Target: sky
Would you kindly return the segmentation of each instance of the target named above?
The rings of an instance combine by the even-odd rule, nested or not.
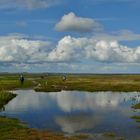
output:
[[[140,16],[139,17],[140,9],[140,0],[0,0],[0,72],[43,72],[88,73],[140,73]]]

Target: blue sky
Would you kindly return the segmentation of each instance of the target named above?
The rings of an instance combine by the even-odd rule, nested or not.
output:
[[[23,0],[0,0],[0,72],[21,72],[25,71],[30,72],[69,72],[92,73],[140,73],[140,27],[139,29],[140,21],[139,17],[140,9],[140,0]]]

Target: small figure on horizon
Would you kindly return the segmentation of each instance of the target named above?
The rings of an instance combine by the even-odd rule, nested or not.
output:
[[[63,81],[66,81],[67,79],[68,78],[64,75],[62,78]]]
[[[24,84],[24,80],[25,80],[23,75],[20,76],[20,82],[22,86]]]

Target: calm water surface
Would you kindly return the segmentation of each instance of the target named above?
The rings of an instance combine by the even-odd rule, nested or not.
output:
[[[136,92],[130,93],[122,93],[102,92],[88,93],[90,92],[69,91],[65,91],[49,93],[42,93],[44,92],[37,93],[32,90],[19,90],[17,91],[13,91],[19,95],[5,106],[5,111],[0,113],[0,115],[4,115],[6,116],[20,119],[20,120],[28,123],[30,127],[41,129],[45,129],[52,130],[56,132],[63,132],[67,134],[74,134],[79,132],[94,133],[111,132],[115,132],[117,135],[126,137],[128,139],[140,138],[140,129],[137,128],[138,124],[132,119],[129,117],[136,115],[140,115],[140,110],[135,111],[135,110],[131,108],[132,104],[140,102],[140,93]]]

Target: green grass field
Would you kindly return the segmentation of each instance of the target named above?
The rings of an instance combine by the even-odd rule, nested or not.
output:
[[[53,91],[70,90],[87,91],[92,91],[90,92],[99,91],[120,91],[124,92],[135,91],[140,91],[140,75],[92,75],[86,76],[80,75],[82,76],[73,75],[69,75],[68,77],[67,75],[67,80],[65,81],[62,80],[62,76],[49,76],[43,79],[40,79],[36,80],[38,84],[39,82],[40,84],[40,86],[36,87],[35,90],[38,91],[44,91],[48,92]]]
[[[65,81],[62,80],[62,75],[55,75],[31,74],[26,74],[25,77],[25,81],[24,85],[21,86],[19,80],[19,75],[14,75],[10,74],[12,75],[0,75],[0,90],[11,90],[16,89],[33,88],[37,91],[44,91],[49,92],[65,90],[70,90],[89,91],[93,92],[96,91],[122,91],[126,92],[133,91],[140,91],[140,75],[67,75],[67,80]]]

